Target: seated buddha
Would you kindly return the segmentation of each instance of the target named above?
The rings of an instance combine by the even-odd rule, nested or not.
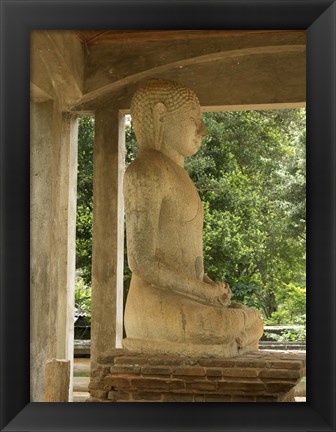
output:
[[[137,157],[127,168],[124,179],[124,188],[128,261],[132,276],[125,308],[125,325],[126,337],[123,341],[123,348],[137,352],[192,356],[213,356],[230,357],[258,349],[258,342],[263,332],[263,325],[258,311],[240,304],[230,304],[231,290],[227,282],[213,281],[204,273],[202,242],[203,214],[202,204],[196,188],[184,167],[185,158],[194,155],[200,147],[202,138],[207,132],[201,116],[200,104],[194,92],[179,83],[165,80],[151,80],[134,93],[131,105],[131,114],[139,150]]]

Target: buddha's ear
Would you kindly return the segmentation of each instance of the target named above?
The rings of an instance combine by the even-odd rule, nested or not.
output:
[[[163,117],[167,110],[166,106],[163,103],[159,102],[154,106],[153,111],[154,136],[154,145],[156,150],[160,150],[162,142],[163,136]]]

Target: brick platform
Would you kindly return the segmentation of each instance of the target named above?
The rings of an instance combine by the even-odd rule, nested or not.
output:
[[[189,358],[166,356],[152,356],[134,353],[120,349],[116,349],[98,358],[98,363],[92,366],[90,383],[89,387],[90,395],[88,402],[290,402],[294,401],[294,388],[305,374],[305,352],[299,351],[260,351],[229,359],[201,358]]]

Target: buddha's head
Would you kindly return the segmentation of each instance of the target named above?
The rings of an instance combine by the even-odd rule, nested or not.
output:
[[[169,146],[185,157],[190,156],[197,152],[201,144],[201,138],[207,134],[207,131],[202,120],[199,101],[195,93],[190,89],[176,82],[159,79],[154,79],[149,81],[134,94],[131,104],[131,111],[132,119],[138,144],[142,148],[149,147],[157,150],[161,150],[163,146]]]

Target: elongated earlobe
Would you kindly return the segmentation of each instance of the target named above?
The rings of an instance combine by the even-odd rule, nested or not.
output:
[[[161,149],[163,138],[164,125],[164,121],[163,117],[167,110],[164,104],[160,102],[154,106],[153,111],[154,136],[154,148],[159,151]]]

